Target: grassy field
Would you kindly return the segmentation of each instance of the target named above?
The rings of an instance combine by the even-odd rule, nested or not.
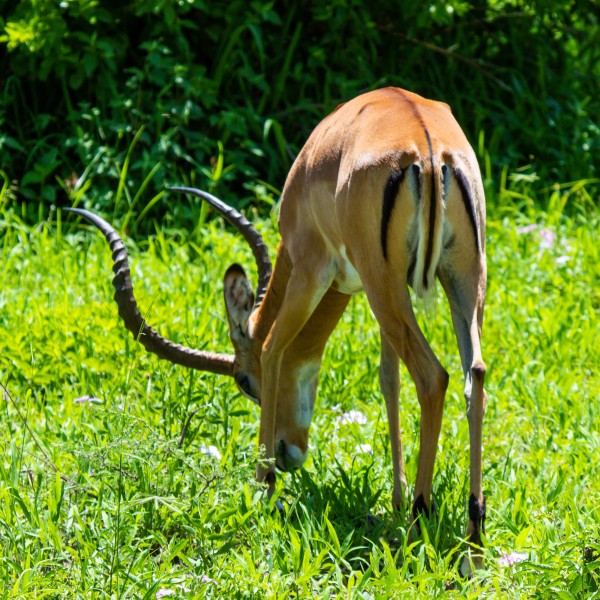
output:
[[[581,191],[571,188],[553,192],[543,211],[528,197],[504,194],[490,202],[488,230],[489,288],[483,339],[489,397],[484,432],[484,488],[488,504],[486,569],[471,581],[459,578],[457,560],[467,520],[468,437],[459,360],[445,300],[440,291],[435,315],[421,319],[428,338],[451,375],[434,483],[437,512],[417,541],[407,541],[406,523],[391,512],[391,470],[384,405],[377,384],[379,342],[375,323],[363,296],[354,299],[326,349],[311,437],[311,457],[301,472],[279,478],[287,515],[272,514],[253,479],[259,412],[226,378],[186,371],[147,355],[122,327],[112,301],[110,254],[102,238],[69,216],[67,223],[56,214],[31,229],[20,221],[17,208],[7,202],[0,212],[0,382],[3,388],[0,475],[0,588],[4,598],[417,598],[442,597],[579,598],[600,597],[600,391],[598,350],[600,293],[599,212]],[[150,323],[172,339],[206,348],[230,351],[220,287],[222,274],[233,260],[253,265],[245,246],[217,221],[190,225],[190,232],[160,230],[149,241],[128,239],[138,300]],[[402,370],[401,415],[409,481],[415,481],[419,409],[412,381]],[[258,223],[274,250],[277,238],[272,221]]]

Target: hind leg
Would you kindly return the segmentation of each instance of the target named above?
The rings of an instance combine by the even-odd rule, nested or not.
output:
[[[460,353],[465,382],[464,391],[469,428],[470,446],[470,476],[469,521],[466,534],[470,544],[470,557],[466,556],[460,570],[465,574],[471,573],[471,564],[477,569],[483,567],[483,559],[479,550],[482,544],[481,534],[485,532],[486,505],[482,487],[482,427],[486,401],[484,386],[486,367],[481,355],[481,332],[485,294],[485,262],[483,258],[478,265],[461,274],[446,269],[438,275],[449,300],[455,332]]]
[[[428,514],[431,506],[431,493],[435,460],[442,419],[446,388],[448,384],[448,376],[422,334],[414,315],[408,290],[399,286],[394,290],[384,284],[374,281],[365,286],[371,306],[380,325],[383,334],[394,351],[406,365],[415,384],[421,409],[420,440],[420,447],[417,476],[415,486],[413,508],[413,516],[417,517],[422,512]]]

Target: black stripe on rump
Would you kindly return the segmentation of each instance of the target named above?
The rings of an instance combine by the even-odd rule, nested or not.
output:
[[[436,182],[434,164],[432,145],[431,139],[427,127],[423,127],[428,146],[431,168],[431,189],[430,200],[429,223],[428,236],[425,260],[423,275],[423,285],[426,290],[428,287],[428,278],[427,278],[433,250],[433,238],[436,215]]]
[[[392,172],[386,184],[383,195],[383,201],[381,227],[381,243],[383,256],[387,261],[387,244],[388,230],[391,217],[400,186],[404,178],[406,170],[401,168],[400,170]]]
[[[412,166],[414,182],[415,182],[417,202],[420,202],[421,196],[421,172],[420,168],[418,164],[413,164]]]
[[[470,186],[466,177],[462,171],[458,168],[454,168],[453,171],[461,193],[461,197],[471,224],[475,238],[476,248],[478,255],[481,251],[481,242],[479,238],[479,234],[474,204]]]

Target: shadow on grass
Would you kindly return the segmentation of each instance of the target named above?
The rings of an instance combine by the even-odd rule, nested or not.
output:
[[[374,548],[389,547],[398,567],[423,552],[427,559],[421,565],[426,570],[433,570],[428,566],[432,552],[424,551],[423,546],[428,544],[441,561],[454,565],[460,557],[466,524],[466,503],[450,504],[464,489],[464,481],[460,482],[457,474],[447,471],[437,477],[437,485],[434,495],[434,509],[430,515],[422,515],[417,523],[413,522],[410,505],[396,511],[392,509],[391,499],[382,498],[383,489],[373,482],[373,466],[352,466],[348,470],[338,464],[333,468],[328,470],[322,480],[316,480],[313,474],[304,469],[286,477],[282,500],[289,506],[285,517],[288,526],[318,535],[328,529],[332,529],[339,543],[340,558],[346,560],[350,569],[364,570],[371,562]],[[325,534],[331,536],[333,532],[329,531]]]

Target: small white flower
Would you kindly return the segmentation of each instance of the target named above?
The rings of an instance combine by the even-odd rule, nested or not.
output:
[[[341,416],[337,417],[337,421],[342,424],[355,423],[361,425],[365,425],[367,422],[367,417],[361,411],[353,409],[349,411],[342,414]]]
[[[204,446],[200,447],[200,452],[203,454],[209,455],[213,457],[218,460],[221,460],[222,455],[217,447],[213,445],[210,445],[206,447]]]
[[[499,564],[506,567],[514,565],[524,561],[528,559],[528,555],[525,553],[511,552],[513,553],[503,553],[501,557],[498,560]]]
[[[571,257],[567,255],[563,255],[555,259],[556,264],[561,265],[562,265],[571,260]]]
[[[73,400],[74,403],[96,403],[100,404],[104,402],[100,399],[86,395],[81,397],[80,397]]]
[[[360,453],[371,454],[373,454],[373,449],[371,445],[367,443],[365,444],[360,444],[356,446],[356,451]]]
[[[201,583],[215,583],[215,581],[206,575],[202,574],[204,575],[201,575],[200,580]]]
[[[165,588],[160,588],[156,593],[155,597],[158,599],[170,596],[174,596],[176,593],[174,590]]]

